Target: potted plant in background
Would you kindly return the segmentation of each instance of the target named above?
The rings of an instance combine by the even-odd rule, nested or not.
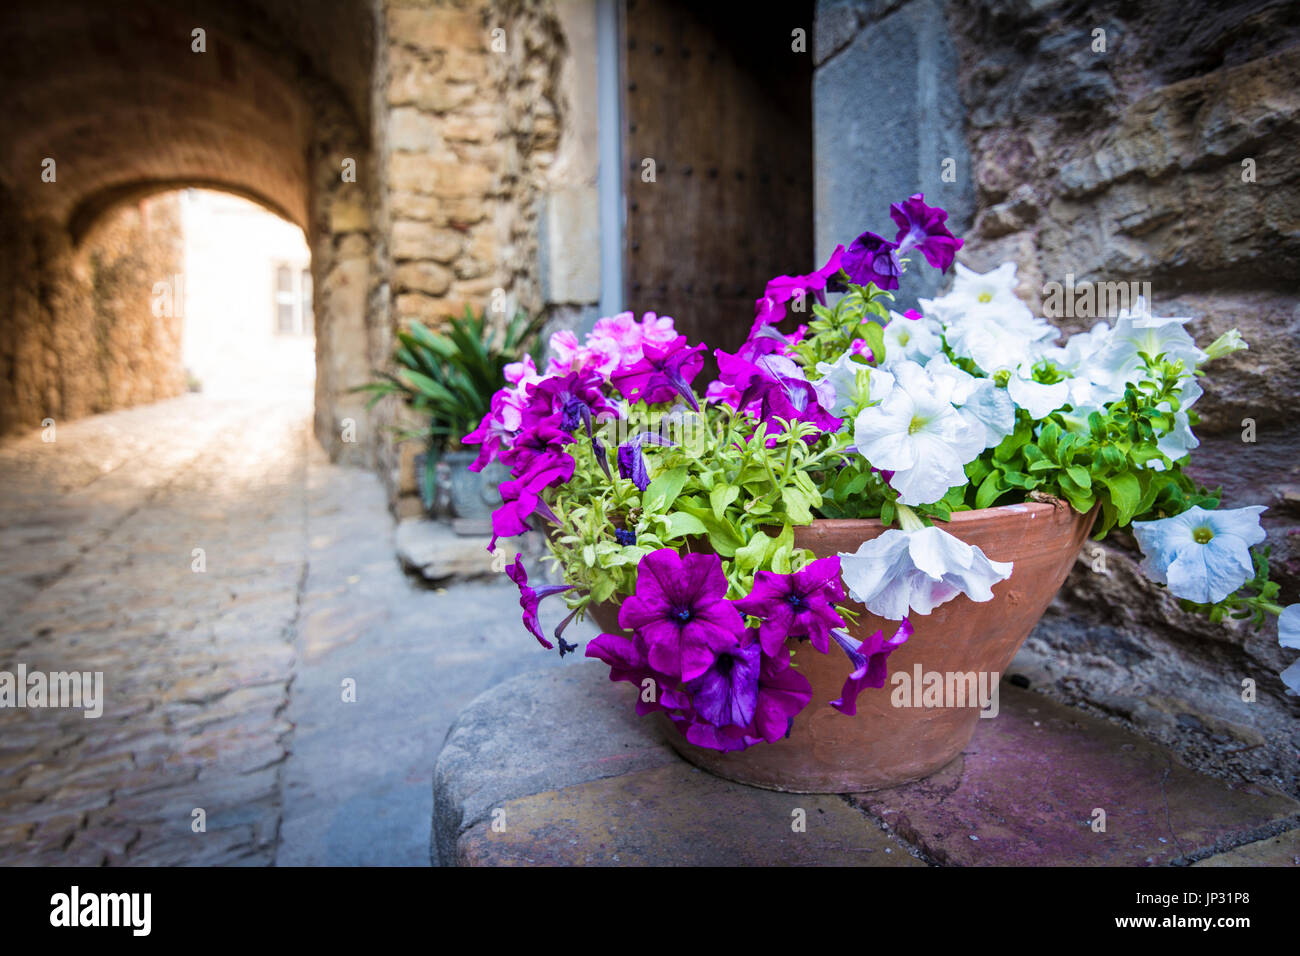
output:
[[[395,372],[378,371],[379,380],[355,389],[372,395],[368,408],[389,394],[397,396],[411,409],[429,419],[426,428],[397,428],[399,440],[422,440],[426,450],[416,458],[417,478],[426,509],[433,510],[439,463],[447,465],[452,510],[457,517],[485,524],[496,502],[496,484],[506,476],[503,467],[497,464],[481,475],[467,469],[478,454],[462,449],[462,437],[490,412],[495,394],[536,366],[527,349],[534,346],[544,318],[530,319],[520,311],[510,322],[492,323],[485,312],[476,317],[467,305],[464,317],[450,319],[445,333],[435,333],[416,320],[397,334],[398,342],[393,357]]]
[[[1244,346],[1235,330],[1201,351],[1178,319],[1155,317],[1141,299],[1116,319],[1056,344],[1059,333],[1014,296],[1014,264],[980,275],[958,265],[952,292],[899,315],[888,308],[912,253],[946,271],[961,243],[945,226],[946,214],[916,195],[891,207],[895,239],[865,232],[813,274],[773,278],[758,301],[749,339],[735,354],[715,351],[720,376],[701,396],[693,387],[705,345],[689,345],[667,317],[621,315],[599,321],[585,342],[557,335],[546,373],[522,375],[494,397],[491,410],[466,441],[481,444],[474,469],[499,460],[511,473],[500,485],[493,542],[541,526],[564,583],[535,588],[518,554],[507,570],[519,588],[524,624],[544,648],[577,649],[562,636],[575,616],[590,612],[604,631],[584,652],[608,664],[612,680],[634,683],[638,713],[654,713],[678,752],[722,776],[778,790],[843,792],[895,785],[931,773],[962,751],[980,710],[931,694],[923,673],[981,674],[987,694],[1053,598],[1088,533],[1131,525],[1145,553],[1147,572],[1187,602],[1217,617],[1280,614],[1282,643],[1297,647],[1296,607],[1281,609],[1261,554],[1260,507],[1218,509],[1218,494],[1196,486],[1184,473],[1203,365]],[[569,611],[550,637],[539,626],[539,602],[559,594]],[[809,321],[786,334],[776,324],[801,311]],[[1282,678],[1300,684],[1295,665]],[[829,306],[826,291],[845,293]]]

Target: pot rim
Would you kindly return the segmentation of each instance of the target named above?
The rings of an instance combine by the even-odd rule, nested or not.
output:
[[[988,508],[952,512],[948,521],[937,518],[933,519],[936,526],[941,527],[951,526],[958,527],[1028,516],[1031,519],[1053,514],[1065,509],[1070,515],[1080,515],[1069,503],[1061,498],[1050,501],[1029,501],[996,506]],[[877,518],[850,519],[840,518],[815,518],[810,525],[793,525],[795,532],[815,528],[830,532],[844,531],[851,532],[886,529],[885,525]],[[896,524],[887,527],[896,528]]]

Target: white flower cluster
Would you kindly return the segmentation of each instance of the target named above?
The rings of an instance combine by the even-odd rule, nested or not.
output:
[[[885,328],[885,362],[870,370],[848,353],[818,367],[836,395],[832,413],[852,417],[855,448],[876,468],[891,474],[888,480],[905,505],[935,503],[952,487],[965,484],[964,466],[1014,431],[1017,407],[1038,422],[1057,412],[1069,428],[1086,430],[1088,415],[1123,397],[1126,385],[1147,375],[1143,354],[1182,361],[1186,369],[1173,428],[1159,438],[1159,449],[1176,462],[1197,445],[1186,411],[1202,394],[1193,377],[1196,367],[1211,357],[1246,347],[1234,330],[1207,351],[1200,350],[1184,327],[1188,317],[1154,317],[1142,296],[1118,314],[1113,328],[1105,321],[1056,345],[1061,331],[1033,313],[1015,294],[1016,266],[1009,262],[982,276],[957,263],[953,289],[941,298],[921,301],[922,313],[904,316],[893,312]]]

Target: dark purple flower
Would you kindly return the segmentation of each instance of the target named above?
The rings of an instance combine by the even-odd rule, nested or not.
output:
[[[582,422],[603,416],[617,416],[617,411],[607,400],[602,390],[603,380],[599,373],[591,370],[580,370],[563,376],[555,375],[529,385],[527,389],[529,403],[523,414],[523,426],[527,428],[543,422],[571,433]]]
[[[679,336],[675,342],[664,345],[646,344],[640,361],[625,369],[617,371],[612,376],[613,384],[628,401],[644,400],[648,405],[669,401],[679,394],[698,412],[698,405],[689,384],[703,367],[703,343],[687,349],[685,336]]]
[[[713,726],[699,713],[684,716],[677,724],[688,740],[695,745],[723,751],[740,750],[762,741],[773,743],[788,735],[793,717],[807,706],[812,696],[812,689],[807,679],[789,664],[789,656],[787,652],[777,658],[761,656],[753,720],[746,726]]]
[[[957,251],[962,245],[962,240],[955,237],[945,225],[947,214],[942,208],[926,206],[922,193],[916,193],[903,202],[891,205],[890,216],[899,227],[895,241],[897,245],[897,255],[902,255],[914,248],[918,248],[932,267],[945,271],[951,266]]]
[[[696,714],[705,721],[716,727],[729,726],[747,727],[753,720],[757,706],[761,650],[758,642],[752,641],[747,645],[738,645],[720,650],[711,665],[704,673],[685,684],[685,690],[689,694]]]
[[[743,620],[733,605],[725,599],[728,583],[717,554],[690,554],[681,556],[672,548],[662,548],[644,556],[638,566],[636,593],[623,601],[619,617],[619,626],[633,631],[646,648],[649,664],[662,673],[684,680],[691,680],[707,671],[719,650],[737,645],[744,628]]]
[[[734,603],[738,610],[761,619],[759,637],[764,653],[773,657],[779,655],[786,638],[807,639],[822,653],[827,653],[832,629],[845,627],[845,623],[834,609],[834,604],[845,599],[840,577],[840,560],[834,556],[813,561],[802,569],[791,574],[780,574],[768,571],[757,572],[753,589],[748,596]]]
[[[856,715],[856,700],[862,689],[883,687],[888,676],[887,657],[913,634],[913,628],[905,617],[892,637],[886,640],[883,630],[878,630],[865,641],[859,642],[840,631],[833,631],[831,635],[845,652],[854,668],[842,687],[841,697],[829,703],[832,707],[849,716]]]
[[[546,639],[541,630],[539,618],[539,605],[541,600],[554,594],[572,589],[573,585],[562,585],[546,586],[535,590],[528,586],[528,576],[522,562],[522,554],[517,554],[514,563],[506,567],[506,574],[519,588],[520,595],[519,602],[523,612],[522,620],[524,625],[545,649],[553,649],[552,643]]]
[[[864,232],[851,243],[842,260],[842,268],[852,283],[864,286],[873,281],[881,290],[893,290],[899,288],[899,278],[902,268],[897,256],[897,246],[880,236],[870,232]]]
[[[779,323],[786,316],[786,304],[799,295],[813,294],[822,305],[826,303],[824,291],[831,276],[839,271],[844,250],[843,246],[837,246],[827,263],[821,268],[807,275],[795,276],[778,276],[768,281],[763,297],[755,301],[755,317],[751,330],[751,338],[763,326]]]
[[[637,539],[635,531],[619,528],[615,528],[614,533],[616,541],[623,546],[630,546],[635,544]]]
[[[676,443],[664,437],[657,432],[640,432],[618,447],[617,460],[620,477],[633,481],[638,490],[644,491],[648,486],[650,480],[647,465],[641,449],[645,444],[653,444],[666,447],[675,446]]]

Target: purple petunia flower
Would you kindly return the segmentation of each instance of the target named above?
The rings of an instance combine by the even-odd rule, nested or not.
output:
[[[812,562],[799,571],[787,575],[766,571],[757,572],[753,589],[748,596],[734,603],[738,610],[760,619],[759,637],[764,653],[773,657],[779,655],[786,638],[809,639],[817,650],[826,654],[833,628],[842,628],[846,625],[832,606],[845,598],[841,582],[839,557],[827,557]]]
[[[761,650],[758,642],[751,641],[748,645],[738,645],[720,650],[709,668],[701,675],[686,683],[685,690],[690,696],[694,710],[699,717],[716,727],[729,726],[747,727],[753,720],[757,706]]]
[[[617,452],[617,461],[620,477],[633,481],[638,490],[644,491],[648,486],[650,481],[647,464],[641,449],[646,443],[667,447],[677,444],[656,432],[640,432],[621,445]]]
[[[686,336],[679,336],[677,340],[667,345],[646,344],[642,359],[627,369],[616,371],[612,377],[613,384],[628,401],[644,400],[648,404],[667,402],[679,394],[698,412],[698,405],[689,384],[703,367],[703,343],[689,348],[685,347]]]
[[[535,590],[528,586],[528,576],[522,562],[522,555],[517,553],[515,561],[505,569],[507,576],[518,586],[520,593],[519,603],[523,611],[522,622],[527,629],[545,649],[552,649],[554,645],[546,639],[541,630],[539,618],[539,605],[541,600],[554,594],[572,589],[573,585],[562,585],[546,586]],[[565,645],[562,640],[562,657],[566,647],[571,650],[574,645]]]
[[[516,437],[512,446],[500,455],[502,462],[511,469],[511,474],[517,477],[529,472],[539,461],[548,461],[567,444],[573,442],[573,436],[569,433],[544,422],[541,422],[520,432]]]
[[[748,725],[741,727],[732,725],[716,726],[708,722],[698,711],[675,719],[688,741],[698,746],[723,751],[739,750],[763,741],[773,743],[788,735],[793,717],[807,706],[812,696],[812,688],[806,678],[790,665],[788,652],[777,659],[761,655],[753,719]]]
[[[916,193],[903,202],[891,205],[890,216],[899,227],[895,240],[897,247],[897,255],[901,256],[914,248],[918,248],[931,266],[944,271],[951,267],[957,250],[961,248],[963,241],[955,237],[945,225],[947,214],[942,208],[926,206],[922,193]]]
[[[872,232],[864,232],[851,243],[842,260],[843,269],[853,283],[864,286],[873,281],[882,291],[898,289],[902,268],[897,256],[897,245]]]
[[[715,354],[719,368],[719,379],[724,388],[716,390],[710,385],[710,398],[731,403],[739,410],[747,411],[770,425],[775,418],[812,422],[825,432],[836,432],[842,424],[842,420],[830,414],[823,403],[834,403],[834,391],[825,383],[809,383],[803,371],[793,360],[777,354],[763,355],[752,361],[716,349]],[[775,443],[769,434],[769,444]]]
[[[744,630],[743,620],[734,606],[724,598],[729,586],[717,554],[690,554],[682,556],[670,548],[662,548],[644,556],[638,566],[636,593],[623,601],[619,616],[619,626],[633,631],[645,647],[650,665],[664,674],[684,680],[696,678],[709,670],[718,651],[737,645]]]
[[[911,624],[905,617],[891,638],[886,639],[883,630],[878,630],[865,641],[859,642],[840,631],[832,631],[831,635],[846,653],[854,669],[844,683],[840,698],[829,702],[832,707],[849,716],[856,715],[856,700],[862,689],[883,687],[887,678],[887,657],[914,633]]]

